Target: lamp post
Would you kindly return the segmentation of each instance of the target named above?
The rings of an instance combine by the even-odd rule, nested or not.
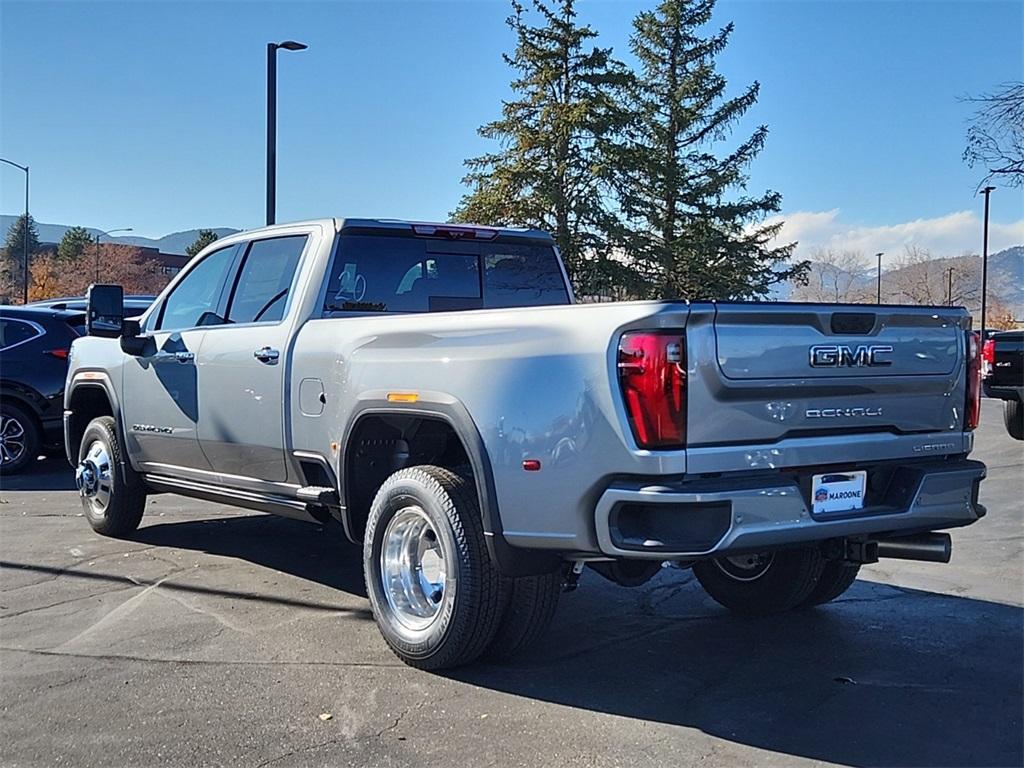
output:
[[[130,227],[119,228],[101,232],[96,236],[95,247],[95,278],[94,282],[98,283],[100,278],[99,274],[100,270],[100,241],[103,236],[108,236],[113,233],[118,232],[130,232],[134,230]]]
[[[989,212],[990,208],[989,199],[991,193],[995,188],[992,186],[987,186],[981,190],[985,198],[984,211],[982,281],[981,290],[982,294],[981,299],[981,334],[982,340],[984,343],[986,331],[987,287],[987,270],[989,231]]]
[[[29,263],[30,257],[28,244],[29,240],[29,167],[21,165],[12,161],[6,159],[0,158],[0,162],[5,163],[21,170],[25,173],[25,216],[23,238],[23,304],[28,304],[29,280]]]
[[[950,267],[948,270],[947,300],[948,307],[953,305],[952,298],[953,282],[953,278],[954,268]]]
[[[276,101],[277,93],[276,76],[277,50],[282,49],[293,51],[300,51],[308,48],[305,44],[289,40],[279,43],[267,43],[267,133],[266,156],[266,225],[275,224],[276,208]]]
[[[882,265],[882,257],[885,253],[883,252],[876,253],[877,263],[877,285],[876,304],[881,304],[881,287]]]

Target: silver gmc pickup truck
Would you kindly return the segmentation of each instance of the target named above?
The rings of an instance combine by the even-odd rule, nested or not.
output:
[[[986,512],[977,499],[985,465],[968,459],[979,414],[980,348],[965,310],[943,307],[675,302],[576,304],[552,238],[539,231],[361,219],[327,219],[250,231],[219,240],[191,261],[139,320],[125,320],[118,286],[91,287],[87,334],[72,346],[65,404],[66,443],[88,522],[102,535],[130,536],[140,523],[148,494],[168,492],[319,522],[362,545],[367,593],[381,633],[396,655],[413,666],[436,669],[518,653],[548,625],[562,589],[571,589],[585,566],[624,586],[643,584],[666,562],[690,568],[713,599],[737,613],[766,614],[826,603],[850,588],[860,566],[886,556],[948,562],[951,537],[935,531],[971,524]]]

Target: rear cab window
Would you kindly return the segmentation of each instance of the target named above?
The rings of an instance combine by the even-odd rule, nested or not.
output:
[[[378,234],[341,234],[338,239],[325,294],[324,307],[325,314],[350,313],[413,313],[570,304],[563,273],[552,244],[521,238],[498,238],[488,241],[466,241],[414,236],[403,230]]]

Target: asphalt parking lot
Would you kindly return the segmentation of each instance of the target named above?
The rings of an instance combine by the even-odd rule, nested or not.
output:
[[[10,766],[199,765],[539,766],[544,765],[792,765],[818,762],[851,765],[1022,765],[1022,707],[1024,644],[1024,450],[1003,431],[998,403],[987,401],[974,455],[990,465],[981,496],[990,514],[975,526],[954,532],[953,561],[948,565],[887,561],[864,568],[854,589],[826,608],[763,620],[735,619],[705,597],[688,572],[670,568],[639,590],[622,590],[587,572],[576,592],[565,595],[553,629],[529,658],[506,666],[480,665],[443,676],[402,666],[387,650],[369,615],[357,549],[342,542],[339,531],[169,496],[151,497],[142,529],[128,542],[93,535],[80,511],[69,468],[60,460],[41,461],[31,473],[4,481],[0,507],[0,762]]]

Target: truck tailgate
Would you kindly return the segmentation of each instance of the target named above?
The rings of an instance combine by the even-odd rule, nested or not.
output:
[[[966,396],[964,364],[968,316],[960,309],[929,307],[768,304],[721,304],[692,309],[687,335],[692,376],[688,384],[687,446],[774,444],[789,438],[844,437],[873,433],[895,436],[961,430]]]

